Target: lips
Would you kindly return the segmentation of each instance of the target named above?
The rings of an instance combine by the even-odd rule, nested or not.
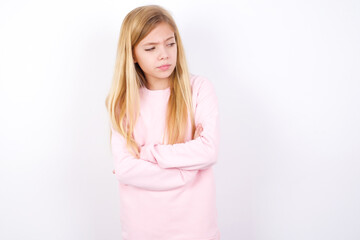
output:
[[[161,66],[157,67],[159,68],[164,67],[169,67],[170,65],[171,64],[166,64]]]
[[[167,64],[163,65],[159,67],[158,68],[162,70],[166,70],[172,65],[170,64]]]

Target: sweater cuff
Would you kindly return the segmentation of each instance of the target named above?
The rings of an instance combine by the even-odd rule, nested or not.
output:
[[[157,164],[157,162],[154,156],[151,151],[151,148],[153,148],[153,145],[147,145],[140,147],[140,159],[146,160],[153,163]]]

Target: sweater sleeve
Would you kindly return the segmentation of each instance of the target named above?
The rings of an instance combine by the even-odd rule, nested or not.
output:
[[[185,185],[189,182],[193,180],[198,171],[189,171],[178,169],[164,169],[159,167],[158,165],[148,161],[141,161],[145,159],[141,159],[135,158],[126,147],[126,141],[124,137],[111,126],[112,133],[111,140],[111,149],[114,161],[115,175],[119,182],[128,185],[149,190],[158,191],[162,191],[174,189]]]
[[[217,162],[217,159],[220,139],[219,120],[218,101],[214,87],[212,83],[205,78],[198,89],[195,111],[195,121],[196,127],[200,122],[203,126],[203,130],[197,138],[184,143],[170,144],[153,144],[142,146],[140,153],[140,158],[156,163],[162,168],[166,169],[171,168],[177,168],[183,170],[200,170],[209,168]]]

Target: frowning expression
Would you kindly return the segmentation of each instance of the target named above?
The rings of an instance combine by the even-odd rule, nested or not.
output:
[[[177,49],[175,37],[174,32],[170,25],[166,22],[162,22],[157,25],[145,38],[140,41],[138,45],[134,49],[134,62],[139,64],[140,67],[143,71],[147,80],[152,82],[160,80],[168,79],[174,69],[176,65],[177,53]]]

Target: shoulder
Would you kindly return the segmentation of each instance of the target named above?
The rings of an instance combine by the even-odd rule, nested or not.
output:
[[[216,93],[215,87],[212,81],[211,81],[206,77],[205,76],[192,74],[190,72],[190,81],[193,95],[198,101],[199,99],[197,98],[203,99],[201,98],[206,97],[217,98]]]
[[[211,92],[215,94],[215,89],[214,85],[208,78],[201,75],[197,75],[190,73],[190,81],[193,93],[193,94],[198,95],[202,93],[203,92]]]

